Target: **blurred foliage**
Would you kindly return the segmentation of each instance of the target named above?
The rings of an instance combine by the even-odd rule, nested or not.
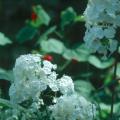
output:
[[[3,46],[7,44],[11,44],[12,42],[12,41],[8,39],[10,38],[8,38],[2,33],[0,33],[0,45]]]
[[[9,95],[6,95],[2,94],[3,91],[7,94],[6,89],[8,90],[10,82],[5,82],[5,80],[12,80],[12,73],[11,71],[14,65],[16,58],[22,54],[31,53],[39,53],[43,55],[50,55],[54,58],[52,62],[58,64],[58,70],[62,76],[62,74],[66,74],[71,75],[74,81],[76,91],[89,99],[97,104],[99,112],[98,115],[98,120],[110,120],[109,116],[110,110],[111,98],[110,100],[111,94],[111,85],[115,83],[117,87],[117,91],[120,91],[120,84],[119,80],[113,82],[112,83],[112,78],[115,60],[114,55],[107,59],[108,60],[103,60],[100,55],[96,54],[91,54],[89,50],[85,48],[83,40],[85,30],[83,13],[87,3],[87,0],[77,0],[79,1],[69,0],[64,1],[62,0],[55,0],[51,1],[47,0],[20,0],[22,1],[15,0],[11,1],[5,0],[0,0],[0,12],[1,16],[0,21],[0,65],[0,96],[4,98]],[[115,115],[119,116],[120,112],[119,111],[120,105],[119,100],[120,102],[120,96],[119,92],[116,92],[115,105]],[[120,76],[120,62],[117,68],[117,74],[118,80]],[[3,90],[3,83],[5,88]],[[120,120],[117,117],[116,120]]]

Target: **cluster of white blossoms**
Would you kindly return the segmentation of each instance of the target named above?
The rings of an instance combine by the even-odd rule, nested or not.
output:
[[[114,52],[117,48],[117,45],[118,43],[115,37],[116,33],[116,30],[119,26],[120,28],[120,0],[89,0],[87,7],[84,13],[86,24],[86,29],[84,40],[86,45],[92,52],[96,52],[101,53],[104,55],[107,55],[108,51],[109,51],[110,54]]]
[[[48,61],[41,61],[41,56],[39,55],[33,55],[29,54],[27,55],[23,55],[19,57],[16,61],[16,62],[15,66],[13,70],[14,76],[14,80],[9,90],[9,93],[11,101],[15,103],[20,103],[24,101],[30,99],[28,98],[33,98],[39,97],[40,93],[46,89],[48,85],[53,91],[57,91],[58,89],[55,83],[56,83],[56,79],[57,75],[53,70],[58,66],[54,65]]]
[[[50,109],[54,112],[52,112],[52,116],[50,116],[56,119],[54,120],[93,120],[95,116],[96,112],[95,114],[96,111],[95,110],[96,108],[94,107],[96,106],[87,101],[84,97],[80,96],[76,95],[78,94],[72,94],[74,95],[66,96],[67,95],[62,96],[59,98],[58,99],[56,104],[51,106],[50,105]]]
[[[23,55],[18,58],[17,58],[15,66],[13,70],[14,75],[14,79],[9,90],[10,100],[13,103],[22,105],[25,101],[33,102],[28,106],[30,111],[31,109],[33,112],[41,110],[41,106],[48,105],[47,109],[52,112],[51,119],[52,120],[53,118],[56,120],[93,120],[96,110],[95,105],[90,103],[84,98],[77,95],[74,89],[74,84],[71,78],[71,77],[64,75],[60,78],[57,78],[57,75],[55,71],[57,67],[57,66],[46,60],[43,60],[41,55],[35,54],[30,54],[26,55]],[[45,101],[49,101],[49,98],[52,98],[52,102],[53,103],[49,104]]]

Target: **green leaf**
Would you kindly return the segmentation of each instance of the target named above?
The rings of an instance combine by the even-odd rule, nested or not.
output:
[[[11,44],[13,42],[11,40],[4,35],[5,34],[0,32],[0,45],[3,46],[7,44]]]
[[[69,24],[75,20],[76,14],[76,13],[72,7],[67,8],[65,11],[62,11],[61,16],[61,28],[65,27],[64,26]]]
[[[7,108],[12,107],[10,108],[14,107],[10,104],[10,101],[0,98],[0,107],[6,107]]]
[[[101,116],[104,118],[107,118],[109,114],[111,109],[111,105],[109,104],[102,103],[98,104],[100,105],[101,112]],[[114,103],[114,115],[112,119],[110,120],[119,120],[119,116],[120,112],[119,111],[120,107],[120,103]],[[117,115],[118,115],[118,116],[117,117]]]
[[[72,54],[72,50],[71,49],[67,49],[67,47],[64,51],[64,53],[62,55],[65,59],[70,60],[72,60],[73,56]]]
[[[42,7],[43,6],[38,5],[33,7],[33,11],[36,13],[37,17],[38,18],[34,21],[31,20],[30,23],[33,27],[40,27],[42,25],[49,25],[50,19],[49,15],[47,13]],[[29,22],[29,21],[28,20],[28,22]]]
[[[48,53],[51,52],[59,54],[63,54],[62,53],[64,50],[64,44],[60,41],[53,38],[49,39],[47,41],[43,40],[41,42],[41,47],[43,51]]]
[[[23,43],[29,40],[33,39],[37,32],[37,29],[33,28],[35,27],[30,26],[26,26],[20,30],[17,35],[16,38],[19,43]]]
[[[118,63],[117,66],[117,73],[116,73],[119,78],[120,76],[120,63]]]
[[[46,12],[42,7],[43,6],[38,5],[33,8],[33,9],[35,13],[36,13],[38,17],[41,22],[42,23],[46,25],[48,25],[50,21],[50,17],[49,16]]]
[[[80,46],[74,49],[65,49],[63,55],[63,57],[69,60],[74,59],[78,61],[83,62],[87,61],[90,54],[88,50],[85,49],[84,45],[80,45]]]
[[[84,16],[82,15],[78,15],[80,16],[76,16],[75,21],[76,22],[84,22],[85,20]]]
[[[28,112],[27,109],[24,108],[18,104],[15,104],[11,102],[8,100],[0,98],[0,106],[4,106],[5,108],[5,106],[9,108],[18,108],[16,109],[20,110],[24,112]]]
[[[13,72],[12,71],[8,71],[1,68],[0,69],[0,79],[9,80],[7,81],[12,81],[13,79]]]
[[[110,107],[112,106],[102,103],[98,104],[100,105],[101,112],[101,116],[104,118],[108,117],[107,116],[110,112]]]
[[[78,61],[83,62],[87,61],[90,54],[91,53],[87,50],[86,50],[84,45],[83,44],[73,50],[72,52],[73,56],[73,58],[77,60]]]
[[[94,89],[91,83],[87,81],[80,80],[76,80],[75,82],[74,80],[75,91],[81,95],[85,97],[86,97],[90,98],[91,92],[95,90]]]
[[[108,68],[109,67],[113,64],[114,60],[112,59],[110,59],[106,61],[102,61],[98,58],[95,56],[91,55],[88,60],[88,62],[97,68],[102,69]]]

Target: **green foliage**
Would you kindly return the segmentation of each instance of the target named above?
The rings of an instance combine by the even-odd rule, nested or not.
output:
[[[50,17],[47,13],[43,8],[42,6],[38,5],[36,6],[34,6],[33,9],[34,13],[38,16],[37,17],[34,21],[32,20],[28,21],[28,23],[34,27],[40,27],[42,25],[48,25],[50,21]]]
[[[77,15],[73,8],[72,7],[68,7],[66,10],[62,11],[61,16],[61,27],[62,29],[67,25],[74,21]]]
[[[2,33],[0,31],[0,46],[3,46],[7,44],[11,44],[13,42],[11,40]]]
[[[23,43],[29,40],[32,40],[36,34],[37,33],[37,29],[33,28],[35,27],[30,26],[26,26],[20,30],[17,35],[16,38],[19,43]]]
[[[74,49],[70,49],[66,48],[64,44],[61,41],[51,38],[47,40],[42,39],[44,40],[41,41],[41,47],[44,52],[49,53],[54,53],[61,54],[65,59],[70,60],[74,59],[80,62],[87,62],[96,67],[96,68],[103,69],[110,67],[114,62],[114,59],[110,59],[105,61],[102,61],[97,57],[93,55],[90,55],[90,53],[87,49],[86,50],[84,45],[80,45],[80,46]]]
[[[114,63],[114,59],[110,59],[105,61],[102,61],[95,56],[90,56],[88,60],[90,64],[91,64],[100,69],[104,69],[109,67]]]
[[[65,59],[69,60],[76,59],[78,61],[84,62],[87,61],[90,54],[88,50],[85,50],[85,49],[84,45],[80,45],[80,46],[74,49],[70,49],[66,48],[66,47],[61,41],[51,38],[45,41],[44,39],[42,40],[41,41],[41,47],[43,51],[47,53],[52,53],[50,52],[56,53],[62,55]]]
[[[119,78],[120,76],[120,62],[117,67],[117,73],[116,73]]]
[[[84,16],[82,15],[78,15],[77,17],[76,15],[75,21],[78,22],[84,22],[85,20]]]
[[[65,49],[64,54],[63,52],[63,57],[69,60],[75,59],[76,60],[80,62],[84,62],[87,61],[88,58],[90,54],[88,50],[86,50],[84,45],[80,45],[80,46],[74,49]]]
[[[91,95],[93,91],[95,91],[94,87],[92,85],[89,81],[81,80],[78,80],[74,81],[75,90],[79,93],[77,94],[79,94],[89,99],[90,97],[91,99]]]
[[[13,76],[12,71],[8,71],[1,68],[0,69],[0,79],[2,79],[12,81],[13,80]]]
[[[46,42],[45,40],[41,41],[41,47],[43,51],[48,53],[53,52],[53,53],[62,54],[65,48],[64,49],[64,44],[61,42],[53,38],[48,39]]]

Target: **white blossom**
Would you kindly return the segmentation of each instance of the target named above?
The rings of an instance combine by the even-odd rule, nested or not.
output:
[[[86,26],[85,24],[87,31],[86,29],[84,40],[86,45],[92,52],[96,52],[100,53],[104,55],[107,55],[108,51],[109,51],[111,55],[117,48],[117,43],[115,39],[116,30],[120,25],[120,21],[119,23],[120,17],[120,1],[118,0],[89,0],[87,7],[84,13],[86,24]],[[114,43],[115,41],[115,43],[112,48],[111,44],[112,45],[111,43]],[[103,41],[105,41],[108,40],[108,42],[106,43]],[[104,42],[104,44],[102,43]]]
[[[63,77],[58,80],[58,86],[61,92],[61,93],[66,94],[72,94],[74,91],[74,85],[72,80],[71,77],[64,75]]]
[[[41,92],[45,90],[47,87],[48,86],[52,89],[54,90],[52,91],[56,91],[58,90],[57,85],[57,83],[55,83],[57,75],[53,70],[57,69],[56,68],[56,65],[54,65],[48,61],[43,61],[43,67],[41,61],[41,55],[27,54],[29,55],[23,55],[19,57],[16,61],[15,67],[14,67],[13,71],[14,75],[14,79],[13,83],[10,88],[9,91],[10,98],[12,102],[19,103],[30,98],[34,98],[39,96]]]
[[[52,112],[52,118],[50,119],[54,118],[56,120],[93,120],[94,117],[96,112],[96,108],[95,108],[94,104],[92,104],[89,102],[84,98],[77,95],[78,94],[74,94],[70,96],[66,96],[66,95],[60,97],[55,105],[49,107],[49,108]]]
[[[14,111],[14,115],[11,110],[8,110],[9,113],[10,111],[10,115],[11,116],[7,115],[10,120],[19,118],[19,116],[20,116],[22,120],[31,119],[35,117],[36,120],[37,120],[37,116],[35,115],[42,116],[38,119],[42,119],[42,117],[46,115],[45,111],[41,111],[39,110],[43,107],[41,106],[46,106],[46,110],[51,111],[51,120],[54,118],[56,120],[93,120],[94,116],[95,116],[96,110],[95,105],[87,101],[84,97],[80,96],[77,95],[74,89],[74,86],[72,78],[66,75],[64,75],[60,78],[58,80],[57,75],[58,75],[55,70],[56,70],[57,66],[48,61],[44,60],[42,60],[41,55],[35,55],[30,54],[26,55],[23,55],[18,58],[17,58],[14,69],[13,68],[14,76],[14,80],[11,85],[9,90],[10,100],[11,102],[15,104],[24,103],[24,101],[28,101],[31,100],[27,110],[28,112],[24,114],[21,115],[15,112]],[[44,100],[46,99],[42,96],[46,95],[49,96],[49,91],[46,90],[50,90],[50,93],[55,93],[55,95],[51,96],[50,94],[51,101],[52,99],[52,104],[47,104]],[[57,93],[58,91],[59,95],[57,97]],[[47,92],[47,93],[44,92],[48,91]],[[49,99],[49,97],[46,98]],[[38,114],[33,114],[36,113]]]
[[[52,68],[54,71],[57,67],[57,66],[52,64],[52,63],[46,60],[44,61],[43,62],[43,68],[42,68],[45,73],[47,74],[51,74],[51,73]]]
[[[46,90],[49,85],[49,87],[50,89],[55,92],[59,91],[63,94],[72,94],[70,93],[74,92],[74,85],[72,79],[68,76],[64,76],[59,79],[57,79],[57,74],[55,71],[55,70],[57,67],[57,66],[52,64],[51,62],[44,60],[41,59],[41,55],[33,55],[29,54],[27,55],[23,55],[19,57],[16,61],[16,62],[15,66],[13,70],[14,74],[14,80],[9,90],[10,100],[15,103],[20,103],[31,98],[34,99],[39,97],[42,91]]]

